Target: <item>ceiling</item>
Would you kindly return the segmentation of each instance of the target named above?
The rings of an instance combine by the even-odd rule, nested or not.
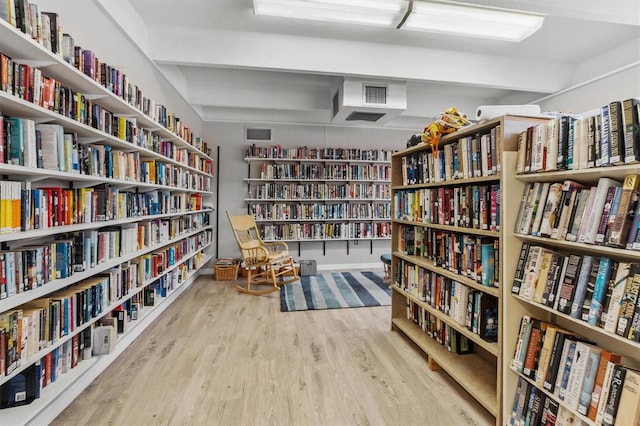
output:
[[[402,30],[340,24],[331,24],[254,15],[251,0],[128,0],[147,26],[132,36],[139,45],[165,73],[180,83],[175,86],[205,121],[331,124],[331,98],[337,84],[345,77],[355,77],[370,81],[404,81],[407,88],[407,108],[384,127],[421,129],[429,118],[453,105],[472,117],[478,105],[527,103],[640,61],[640,0],[617,0],[613,3],[600,0],[479,0],[471,2],[488,6],[519,9],[547,15],[543,26],[537,33],[519,43],[471,39]],[[608,61],[596,60],[606,52]]]

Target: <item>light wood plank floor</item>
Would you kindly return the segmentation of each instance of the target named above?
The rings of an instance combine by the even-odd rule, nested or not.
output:
[[[413,425],[494,425],[494,419],[442,371],[428,371],[425,359],[397,333],[390,331],[390,307],[360,308],[281,313],[278,293],[260,297],[237,293],[232,282],[215,282],[209,277],[202,277],[189,289],[73,403],[54,421],[54,425]]]

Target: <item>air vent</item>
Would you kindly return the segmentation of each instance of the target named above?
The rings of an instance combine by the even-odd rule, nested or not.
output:
[[[386,115],[386,113],[378,113],[364,112],[354,111],[348,115],[345,119],[347,121],[358,121],[375,122]]]
[[[264,128],[246,128],[246,141],[251,142],[270,142],[272,139],[272,129]]]
[[[387,105],[387,96],[388,86],[376,86],[364,84],[364,103],[374,105]]]

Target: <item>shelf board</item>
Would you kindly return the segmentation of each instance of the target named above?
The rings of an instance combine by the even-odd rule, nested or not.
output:
[[[372,237],[370,238],[335,238],[313,239],[280,239],[276,240],[264,239],[264,242],[297,242],[301,243],[308,242],[320,242],[343,241],[373,241],[384,240],[386,241],[391,239],[391,237]]]
[[[304,218],[302,219],[254,219],[258,223],[296,223],[319,222],[388,222],[392,221],[388,218],[322,218]]]
[[[394,251],[393,255],[421,267],[437,273],[474,289],[498,298],[500,298],[502,293],[500,288],[483,286],[482,284],[478,283],[470,278],[463,276],[433,264],[433,261],[424,257],[415,255],[407,255],[400,252]]]
[[[584,183],[593,183],[602,177],[606,177],[617,180],[623,181],[625,176],[631,174],[638,174],[638,169],[640,165],[636,164],[628,164],[615,166],[601,167],[597,167],[588,169],[574,170],[569,170],[515,175],[516,179],[525,182],[560,182],[569,179]]]
[[[30,239],[71,232],[75,232],[103,227],[120,225],[124,224],[168,218],[176,216],[180,216],[211,212],[214,209],[204,209],[196,211],[186,211],[154,215],[138,216],[117,219],[106,221],[100,221],[77,224],[65,226],[51,227],[27,231],[21,231],[9,233],[0,233],[0,242],[5,242]]]
[[[249,182],[262,182],[266,183],[271,182],[318,182],[329,183],[334,182],[338,183],[342,182],[347,183],[374,183],[389,184],[391,180],[369,179],[336,179],[314,178],[282,178],[278,179],[258,178],[244,178],[244,181]]]
[[[425,334],[418,326],[408,319],[400,318],[392,318],[392,325],[403,333],[419,347],[495,417],[498,415],[497,380],[496,365],[492,365],[489,361],[476,354],[459,355],[449,352],[445,346],[441,345],[435,340]]]
[[[456,179],[444,181],[415,184],[399,185],[394,185],[391,189],[398,190],[403,190],[427,188],[449,186],[457,186],[470,185],[482,183],[500,182],[500,174],[495,175],[483,176],[481,177],[465,178]]]
[[[427,228],[437,229],[444,230],[452,232],[483,236],[494,238],[500,237],[500,231],[486,230],[447,225],[444,225],[422,222],[400,219],[393,219],[392,222],[407,225],[421,226]]]
[[[640,352],[640,342],[636,342],[625,338],[614,333],[611,333],[599,327],[593,326],[581,320],[575,318],[546,306],[534,302],[526,299],[518,295],[511,294],[512,297],[537,309],[551,313],[555,317],[553,321],[555,324],[560,319],[566,323],[571,323],[571,329],[576,331],[576,333],[586,337],[591,337],[595,332],[599,336],[598,341],[606,339],[608,344],[603,347],[610,348],[616,347],[615,351],[620,354],[634,359]],[[563,325],[564,329],[568,327]]]
[[[286,202],[309,203],[325,203],[329,202],[334,203],[359,202],[364,202],[368,203],[375,202],[384,202],[389,203],[391,199],[383,199],[379,198],[371,199],[363,199],[341,198],[332,198],[310,199],[292,199],[278,198],[266,199],[250,198],[246,198],[245,201],[253,203],[258,202],[270,203],[277,202]]]
[[[347,164],[351,163],[356,164],[391,164],[391,160],[352,160],[330,159],[321,159],[299,158],[272,158],[250,157],[245,157],[243,161],[250,162],[258,162],[301,163],[305,162],[310,163],[343,163]]]
[[[489,342],[484,340],[477,334],[466,328],[466,327],[459,324],[453,318],[441,311],[433,307],[426,302],[420,300],[410,293],[403,290],[396,285],[392,285],[392,290],[398,292],[403,296],[411,299],[429,312],[437,317],[473,342],[484,349],[491,354],[497,357],[499,349],[497,342]]]
[[[596,245],[589,245],[584,243],[572,242],[567,241],[535,236],[518,234],[513,234],[520,240],[548,247],[553,247],[556,249],[564,249],[568,252],[573,252],[586,253],[594,255],[614,257],[617,259],[624,259],[638,262],[640,259],[640,251],[635,251],[619,248]]]

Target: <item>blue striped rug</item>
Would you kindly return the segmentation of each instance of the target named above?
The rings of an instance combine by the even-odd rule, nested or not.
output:
[[[383,272],[363,271],[354,271],[352,272],[341,272],[323,273],[313,276],[302,276],[299,281],[282,286],[280,293],[281,312],[372,306],[383,306],[390,305],[390,290],[387,283],[383,283]]]

